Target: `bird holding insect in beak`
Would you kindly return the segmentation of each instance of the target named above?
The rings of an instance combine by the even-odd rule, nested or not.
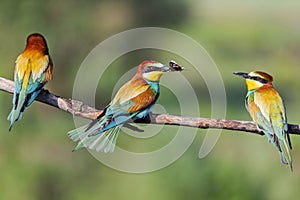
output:
[[[282,164],[288,164],[293,172],[291,152],[292,147],[288,131],[288,125],[287,120],[286,113],[283,101],[279,94],[274,88],[272,84],[273,78],[268,74],[264,72],[258,71],[254,71],[249,73],[237,72],[233,74],[241,76],[246,79],[246,83],[248,88],[248,92],[246,98],[245,105],[253,120],[256,124],[259,130],[261,130],[267,137],[269,142],[273,144],[279,153]]]
[[[32,103],[42,90],[44,86],[48,81],[52,79],[52,68],[53,64],[49,54],[47,44],[45,39],[40,33],[35,33],[28,36],[26,45],[25,49],[17,58],[14,71],[14,84],[15,88],[13,98],[13,107],[8,117],[10,124],[9,131],[15,122],[21,119],[23,113]]]
[[[158,62],[151,60],[146,60],[139,65],[137,72],[133,78],[122,86],[116,94],[112,101],[108,104],[100,115],[92,122],[80,128],[68,132],[69,137],[75,142],[79,141],[73,151],[77,150],[82,147],[84,147],[98,151],[103,151],[106,153],[114,151],[115,146],[119,132],[122,126],[131,120],[133,121],[147,117],[151,108],[155,103],[159,96],[160,92],[159,81],[163,73],[184,70],[175,61],[171,61],[167,67]]]

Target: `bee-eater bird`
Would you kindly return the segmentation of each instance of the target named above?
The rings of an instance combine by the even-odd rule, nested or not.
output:
[[[116,94],[112,101],[107,105],[102,113],[92,122],[80,128],[68,132],[69,137],[75,142],[81,140],[73,150],[74,151],[82,147],[84,147],[98,151],[103,151],[106,153],[115,151],[114,150],[119,131],[123,125],[131,120],[133,121],[147,117],[151,108],[155,103],[158,98],[160,93],[159,80],[164,72],[179,71],[184,69],[178,65],[173,61],[169,62],[169,66],[165,66],[158,62],[151,60],[146,60],[139,65],[137,72],[133,78],[122,86]]]
[[[233,74],[241,76],[246,79],[246,83],[248,88],[248,92],[246,98],[245,105],[253,120],[256,124],[259,130],[261,130],[267,137],[269,142],[273,144],[279,153],[280,155],[281,162],[290,166],[291,171],[293,170],[291,152],[292,147],[288,131],[288,126],[285,108],[283,101],[278,92],[274,88],[272,84],[273,78],[268,74],[264,72],[258,71],[254,71],[249,73],[237,72]]]
[[[8,117],[10,124],[9,131],[15,122],[21,119],[23,113],[32,103],[42,90],[44,86],[48,81],[52,79],[52,61],[50,57],[46,41],[42,35],[38,33],[35,33],[28,36],[26,45],[25,49],[17,58],[14,71],[14,84],[15,88],[13,98],[13,107]]]

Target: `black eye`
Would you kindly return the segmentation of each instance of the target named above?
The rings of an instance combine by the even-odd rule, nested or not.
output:
[[[264,79],[260,79],[262,80],[259,82],[266,84],[264,83],[268,83],[268,81]]]
[[[265,83],[269,82],[268,81],[262,78],[255,76],[253,77],[251,77],[251,79],[265,84]]]
[[[260,81],[260,78],[256,76],[252,77],[251,78],[251,79],[256,81]]]

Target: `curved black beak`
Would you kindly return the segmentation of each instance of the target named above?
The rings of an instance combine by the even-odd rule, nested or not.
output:
[[[244,78],[249,78],[249,77],[248,73],[240,72],[236,72],[232,73],[235,75],[242,76]]]
[[[158,71],[164,72],[168,72],[175,71],[169,66],[165,65],[165,66],[158,68]]]

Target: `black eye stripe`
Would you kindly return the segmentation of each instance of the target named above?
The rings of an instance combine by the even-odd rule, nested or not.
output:
[[[252,76],[254,77],[249,77],[250,79],[263,83],[263,84],[268,83],[268,81],[262,78],[257,76]]]
[[[153,71],[158,71],[159,67],[153,66],[148,66],[146,67],[145,67],[142,69],[144,73],[150,72]]]

